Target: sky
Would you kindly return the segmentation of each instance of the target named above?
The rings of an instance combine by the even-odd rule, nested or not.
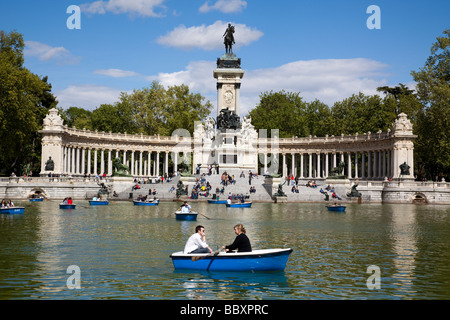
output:
[[[9,31],[16,30],[25,37],[25,66],[36,74],[48,77],[60,107],[66,109],[73,106],[93,110],[102,104],[118,102],[120,93],[148,87],[155,80],[166,86],[187,84],[192,92],[201,94],[213,104],[213,116],[216,111],[217,93],[213,72],[216,67],[216,61],[225,51],[222,36],[230,22],[236,29],[233,51],[241,60],[241,67],[245,72],[241,87],[241,116],[245,116],[258,104],[261,93],[273,91],[299,92],[305,101],[319,100],[330,106],[354,94],[377,94],[376,88],[380,86],[395,86],[402,83],[414,89],[414,82],[410,73],[423,67],[430,53],[430,48],[443,31],[450,28],[450,0],[276,0],[40,0],[17,0],[0,2],[0,30]],[[81,9],[78,18],[72,6]]]

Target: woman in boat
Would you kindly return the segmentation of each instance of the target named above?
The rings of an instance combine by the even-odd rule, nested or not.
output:
[[[250,241],[246,234],[246,230],[242,224],[238,224],[234,226],[234,231],[236,235],[237,235],[233,244],[223,247],[222,247],[226,252],[230,252],[237,249],[237,252],[251,252],[252,250],[251,246]]]

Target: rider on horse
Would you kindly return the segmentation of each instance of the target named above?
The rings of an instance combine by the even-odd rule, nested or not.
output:
[[[232,53],[232,45],[235,44],[234,36],[233,33],[235,32],[235,28],[229,22],[228,27],[223,36],[224,38],[224,42],[226,50],[226,53]]]

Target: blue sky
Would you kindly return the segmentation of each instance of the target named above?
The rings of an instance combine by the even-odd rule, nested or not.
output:
[[[167,86],[185,83],[195,92],[200,93],[216,105],[216,82],[213,76],[216,59],[224,53],[222,36],[229,21],[236,26],[234,53],[242,59],[242,67],[245,72],[241,89],[241,115],[245,116],[258,103],[260,92],[282,90],[298,92],[308,101],[318,99],[330,105],[359,92],[374,94],[378,86],[403,84],[414,85],[410,72],[422,67],[430,53],[431,46],[444,30],[450,28],[450,0],[418,0],[343,0],[339,1],[311,0],[99,0],[45,0],[41,1],[18,0],[0,2],[0,29],[7,31],[16,30],[23,34],[26,42],[25,65],[34,73],[48,76],[61,107],[77,106],[92,110],[103,103],[114,103],[121,92],[128,92],[148,86],[155,79]],[[70,4],[81,7],[81,29],[67,29],[67,19],[72,15],[66,12]],[[370,5],[379,6],[381,13],[381,29],[369,29],[366,22],[372,14],[366,12]]]

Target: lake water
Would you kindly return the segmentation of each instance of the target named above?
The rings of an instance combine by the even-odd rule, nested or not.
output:
[[[91,207],[87,201],[77,201],[77,210],[60,210],[57,201],[45,201],[41,203],[15,203],[27,207],[23,215],[0,215],[0,299],[117,299],[214,300],[231,299],[248,300],[271,299],[450,299],[450,206],[441,206],[349,204],[345,213],[328,212],[324,204],[286,204],[254,203],[251,209],[235,209],[204,203],[192,203],[193,209],[207,216],[210,220],[200,216],[196,222],[176,221],[173,213],[180,204],[170,202],[154,207],[138,207],[128,202],[112,202],[109,206]],[[214,248],[232,243],[235,236],[232,226],[243,222],[254,249],[289,247],[293,249],[285,271],[268,273],[176,272],[169,257],[171,253],[182,250],[186,241],[198,224],[205,226],[208,244]],[[73,272],[68,266],[78,266],[80,273],[80,289],[69,289],[67,283]],[[379,275],[379,286],[373,287],[376,282],[368,277]],[[368,266],[375,266],[379,273],[368,272]]]

